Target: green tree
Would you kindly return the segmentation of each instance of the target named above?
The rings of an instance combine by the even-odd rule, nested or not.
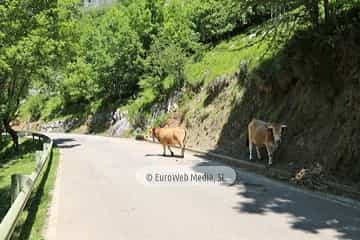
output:
[[[130,21],[130,25],[137,33],[142,43],[145,50],[149,50],[152,43],[154,39],[158,33],[163,24],[164,20],[164,11],[163,13],[164,5],[165,0],[136,0],[131,2],[127,7],[127,11]]]
[[[69,32],[67,28],[72,27],[68,23],[73,20],[65,17],[70,11],[73,15],[76,8],[76,1],[41,1],[5,0],[0,3],[0,89],[1,93],[0,100],[0,114],[1,122],[6,130],[11,136],[16,148],[18,145],[18,139],[15,131],[11,128],[10,123],[16,116],[20,102],[27,94],[29,89],[34,79],[42,79],[44,67],[52,67],[62,64],[71,50],[66,37],[66,33]]]
[[[87,15],[82,24],[83,31],[81,39],[82,53],[84,57],[84,64],[88,64],[92,67],[90,78],[94,78],[91,82],[96,90],[93,92],[95,97],[107,98],[109,100],[114,100],[125,99],[133,95],[137,90],[137,82],[143,71],[142,62],[144,52],[142,46],[140,39],[136,31],[130,25],[130,21],[123,7],[116,6],[109,9],[103,14],[96,16]],[[80,77],[78,81],[83,81]],[[72,82],[76,81],[74,78]]]

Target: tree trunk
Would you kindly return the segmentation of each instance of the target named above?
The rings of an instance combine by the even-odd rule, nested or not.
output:
[[[329,2],[329,0],[324,0],[324,6],[325,18],[325,22],[328,23],[330,15]]]
[[[18,135],[17,135],[16,131],[11,128],[10,123],[9,121],[5,120],[3,120],[3,124],[7,133],[9,133],[11,137],[15,147],[15,149],[18,149],[19,147]]]

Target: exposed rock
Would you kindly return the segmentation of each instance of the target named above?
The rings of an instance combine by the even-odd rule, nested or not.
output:
[[[24,124],[24,129],[22,130],[29,131],[33,130],[37,131],[41,129],[41,123],[39,121],[35,122],[26,121]]]
[[[43,132],[67,132],[76,127],[80,122],[81,121],[77,118],[70,118],[68,119],[51,121],[51,122],[44,123],[40,126],[40,130]]]
[[[126,116],[127,113],[126,112],[122,112],[118,110],[111,114],[111,123],[113,123],[109,129],[109,134],[112,136],[122,136],[125,132],[130,130],[132,127]]]
[[[180,91],[176,91],[178,92],[173,93],[171,97],[170,96],[166,102],[158,103],[157,103],[152,106],[150,111],[152,114],[151,116],[145,124],[145,128],[151,125],[157,117],[163,114],[168,113],[173,113],[177,111],[179,107],[177,104],[178,101],[182,94],[182,92]]]
[[[177,101],[178,101],[182,93],[181,92],[177,92],[175,93],[168,99],[166,105],[167,103],[167,113],[169,113],[177,111],[178,109]]]
[[[119,120],[126,118],[126,116],[127,112],[123,112],[119,110],[117,110],[111,113],[111,117],[110,124],[113,125]]]
[[[155,119],[159,116],[166,113],[166,107],[165,105],[160,103],[155,103],[157,104],[154,104],[151,108],[150,112],[152,113],[151,117],[147,123],[146,124],[147,126],[151,125],[152,121],[153,123]]]
[[[99,112],[91,113],[88,118],[86,122],[86,126],[87,126],[89,132],[96,132],[99,130],[109,127],[111,125],[112,113],[110,112],[103,111]]]

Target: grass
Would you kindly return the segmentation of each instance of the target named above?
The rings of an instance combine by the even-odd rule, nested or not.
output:
[[[244,34],[239,35],[221,43],[214,48],[204,54],[202,59],[197,62],[189,62],[185,67],[185,73],[187,80],[190,84],[195,84],[199,81],[203,81],[207,83],[219,76],[226,74],[233,74],[239,69],[240,63],[245,61],[249,63],[249,70],[255,67],[266,50],[268,45],[266,40],[260,41],[260,34],[254,34],[255,30],[250,30]]]
[[[293,21],[286,24],[277,24],[276,28],[270,20],[262,24],[252,27],[251,27],[243,33],[229,39],[223,41],[213,48],[204,53],[202,57],[199,61],[189,60],[185,67],[185,75],[188,83],[195,85],[200,82],[206,84],[218,77],[224,75],[231,75],[238,71],[241,63],[247,63],[249,73],[267,59],[270,59],[278,53],[286,42],[290,39],[297,30],[302,29],[306,29],[310,26],[305,23],[300,24]],[[288,13],[289,17],[302,11],[302,9],[298,8]]]
[[[1,144],[0,159],[0,218],[2,219],[5,215],[7,211],[10,206],[10,197],[11,175],[15,173],[24,174],[30,174],[33,170],[35,166],[35,151],[41,148],[41,146],[31,140],[21,140],[20,150],[17,152],[12,148],[12,144],[8,138]]]
[[[53,188],[59,156],[59,149],[54,148],[53,153],[38,179],[32,194],[20,218],[13,234],[12,239],[32,239],[36,240],[43,239],[42,234],[43,227],[46,219],[48,209],[51,199],[51,192]],[[35,151],[42,147],[41,145],[31,140],[26,139],[21,141],[21,148],[18,154],[14,152],[9,141],[3,144],[3,149],[0,153],[1,162],[4,163],[0,168],[0,216],[2,219],[10,206],[10,196],[11,174],[18,173],[25,174],[29,174],[34,170],[35,164]]]

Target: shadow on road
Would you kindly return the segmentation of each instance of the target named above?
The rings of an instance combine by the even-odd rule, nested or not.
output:
[[[80,146],[82,145],[77,143],[75,144],[71,144],[71,142],[75,142],[76,140],[72,138],[56,138],[58,139],[54,139],[54,142],[57,147],[63,149],[70,148],[74,148]]]
[[[174,158],[179,158],[183,159],[184,158],[180,155],[172,155],[174,156],[169,155],[165,155],[165,156],[162,154],[145,154],[145,157],[156,157],[154,156],[159,157]]]
[[[309,233],[316,234],[323,230],[327,230],[331,229],[336,231],[338,239],[360,239],[360,216],[356,210],[330,201],[311,196],[302,192],[293,190],[284,185],[270,182],[263,178],[251,173],[242,172],[237,172],[237,179],[236,184],[231,186],[224,184],[224,186],[234,187],[238,189],[239,200],[237,205],[232,208],[241,213],[255,214],[266,217],[267,213],[273,213],[288,216],[288,223],[291,228]],[[196,171],[200,170],[199,166],[203,166],[207,164],[212,164],[221,162],[211,160],[205,156],[197,156],[207,161],[197,164],[192,168]]]

